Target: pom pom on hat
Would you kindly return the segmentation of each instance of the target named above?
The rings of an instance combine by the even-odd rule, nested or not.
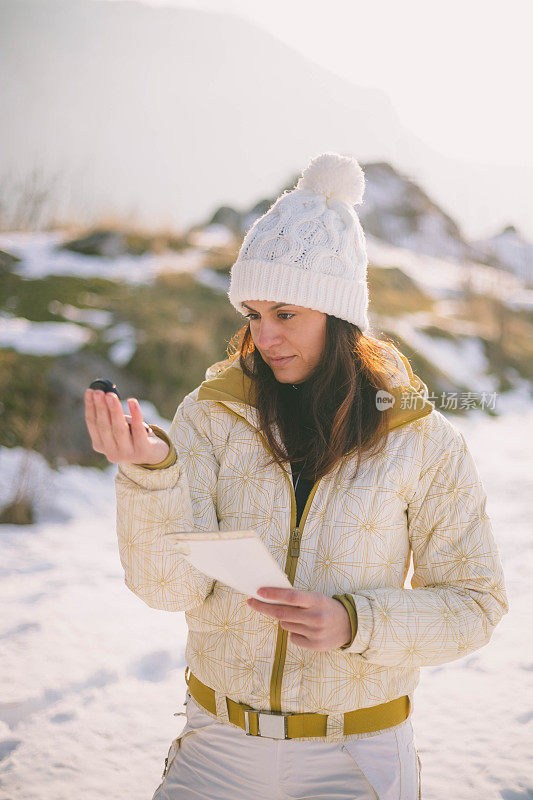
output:
[[[311,160],[299,179],[296,188],[324,195],[329,199],[337,198],[351,205],[356,205],[362,202],[365,186],[364,172],[358,162],[353,158],[340,155],[336,153],[324,153]]]

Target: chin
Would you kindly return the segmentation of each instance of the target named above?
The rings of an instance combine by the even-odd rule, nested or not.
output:
[[[275,373],[274,374],[274,375],[278,383],[288,384],[292,384],[297,382],[297,379],[288,378],[287,376],[282,376]]]
[[[295,370],[291,370],[280,368],[273,368],[273,372],[275,377],[278,382],[283,383],[290,383],[294,384],[305,381],[305,377],[300,374]]]

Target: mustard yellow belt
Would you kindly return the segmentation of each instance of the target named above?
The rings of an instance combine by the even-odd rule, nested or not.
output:
[[[226,696],[228,716],[230,722],[242,728],[249,735],[280,739],[288,739],[306,737],[326,737],[328,714],[312,713],[287,713],[264,710],[255,710],[249,705],[235,701]],[[400,724],[410,715],[410,701],[407,694],[388,702],[344,713],[344,735],[373,732]],[[216,715],[215,691],[195,677],[187,666],[185,672],[185,679],[192,697],[205,709]]]

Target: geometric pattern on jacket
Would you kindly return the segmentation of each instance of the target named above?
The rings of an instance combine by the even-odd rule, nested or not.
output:
[[[395,406],[385,451],[377,456],[363,456],[355,484],[350,481],[356,458],[349,457],[312,487],[299,527],[303,531],[292,585],[301,590],[351,595],[357,612],[357,632],[349,648],[318,652],[295,646],[277,622],[248,607],[242,594],[194,569],[165,539],[165,532],[254,529],[283,570],[287,567],[294,498],[291,476],[277,465],[264,466],[266,451],[257,427],[256,409],[246,400],[245,377],[237,363],[221,371],[217,363],[207,370],[205,381],[186,396],[177,409],[168,434],[176,450],[177,462],[163,470],[119,462],[116,480],[118,545],[127,587],[152,608],[185,613],[188,629],[185,658],[193,674],[220,694],[258,709],[335,714],[379,704],[407,694],[414,709],[414,691],[420,679],[420,667],[452,662],[486,645],[508,607],[503,571],[486,506],[486,492],[464,438],[455,426],[426,399],[427,389],[398,349],[388,345],[399,378],[394,378],[395,391],[421,402],[414,412]],[[404,586],[412,552],[414,569],[410,586]],[[342,737],[352,739],[378,735],[378,731]]]

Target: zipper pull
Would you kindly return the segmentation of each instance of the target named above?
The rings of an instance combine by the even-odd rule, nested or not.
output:
[[[294,527],[291,532],[289,550],[291,557],[298,557],[300,550],[300,540],[301,532],[299,527]]]

